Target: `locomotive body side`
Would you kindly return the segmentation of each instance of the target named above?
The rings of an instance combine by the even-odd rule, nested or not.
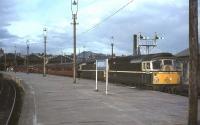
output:
[[[172,85],[179,85],[180,83],[180,79],[181,75],[180,71],[176,70],[175,65],[175,60],[172,55],[167,53],[168,54],[163,54],[143,55],[135,57],[119,57],[112,59],[109,60],[109,81],[115,83],[120,83],[133,86],[146,86],[144,85],[151,86]],[[78,72],[80,73],[80,77],[83,78],[95,79],[95,62],[90,62],[90,63],[82,65],[80,70],[79,68]],[[103,71],[98,71],[98,79],[101,80],[105,80],[104,76],[105,76]]]

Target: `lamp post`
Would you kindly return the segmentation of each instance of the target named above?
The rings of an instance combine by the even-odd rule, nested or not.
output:
[[[73,24],[72,22],[73,26],[73,35],[74,39],[73,37],[74,42],[72,43],[74,43],[74,47],[73,60],[73,83],[76,83],[76,24],[78,23],[76,23],[78,8],[78,0],[71,0],[71,8],[72,14]]]
[[[16,44],[14,47],[15,51],[14,49],[15,53],[14,60],[14,70],[16,74],[16,72],[17,61],[16,48]]]
[[[64,63],[66,63],[66,53],[64,53]]]
[[[61,65],[63,62],[63,51],[61,51]]]
[[[29,66],[29,40],[27,40],[26,43],[27,47],[27,51],[26,62],[27,74],[29,73],[29,68],[28,70]]]
[[[4,67],[6,72],[7,66],[7,59],[6,54],[6,50],[4,48]]]
[[[44,60],[43,64],[44,62],[43,67],[43,77],[46,77],[46,48],[47,34],[47,29],[45,28],[43,29],[44,41],[44,55],[43,62]]]
[[[113,51],[114,43],[114,37],[112,35],[111,40],[111,53],[112,57],[111,57],[113,61],[114,55]]]

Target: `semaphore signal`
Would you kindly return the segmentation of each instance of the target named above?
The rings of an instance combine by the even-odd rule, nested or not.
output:
[[[155,33],[153,37],[151,37],[145,36],[140,33],[137,34],[137,38],[136,43],[137,41],[137,47],[135,48],[137,51],[137,55],[140,55],[140,50],[143,46],[146,50],[146,54],[149,54],[150,53],[150,49],[156,47],[157,45],[157,40],[160,40],[165,38],[163,37],[158,36],[156,32]]]

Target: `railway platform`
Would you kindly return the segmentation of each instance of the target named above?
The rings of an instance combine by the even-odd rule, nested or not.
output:
[[[77,84],[73,84],[73,79],[69,77],[65,77],[48,75],[44,78],[41,74],[9,73],[14,76],[15,76],[24,80],[24,87],[26,94],[24,99],[24,103],[20,120],[20,125],[85,125],[187,125],[188,103],[188,98],[186,97],[175,95],[154,91],[146,90],[140,90],[133,87],[122,86],[111,84],[109,84],[108,89],[108,95],[105,94],[105,82],[99,82],[99,91],[94,91],[95,87],[95,81],[93,80],[77,79]],[[200,100],[199,102],[199,108],[200,106]],[[200,114],[199,118],[200,121]]]

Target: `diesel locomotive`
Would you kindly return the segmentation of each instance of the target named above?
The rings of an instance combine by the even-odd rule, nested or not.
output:
[[[172,88],[177,86],[180,84],[181,76],[181,72],[180,67],[176,59],[172,54],[168,53],[158,53],[156,54],[142,55],[136,56],[118,57],[109,59],[109,81],[115,83],[122,83],[127,85],[145,87],[156,89],[167,89],[167,91],[172,91]],[[79,68],[78,73],[81,78],[84,78],[95,79],[95,61],[91,62],[89,62],[79,65]],[[105,76],[105,72],[103,71],[98,71],[99,73],[98,79],[100,80],[104,80]]]

